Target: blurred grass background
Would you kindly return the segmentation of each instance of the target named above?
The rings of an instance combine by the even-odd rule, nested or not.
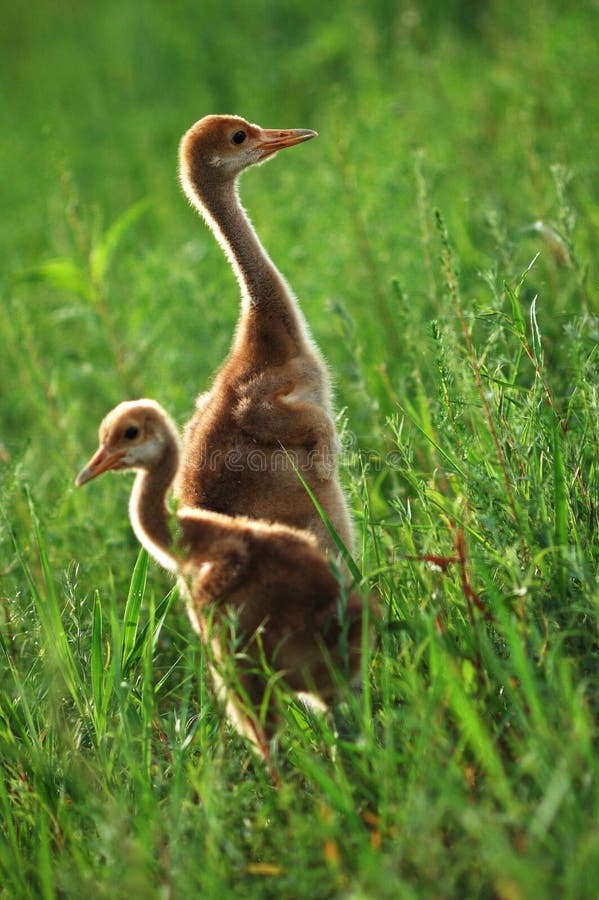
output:
[[[0,896],[187,896],[518,897],[591,896],[599,874],[597,730],[597,452],[599,5],[594,2],[401,2],[216,2],[108,0],[102,4],[39,1],[3,7],[0,41],[3,194],[0,347],[0,540],[2,672],[0,744],[3,761]],[[177,140],[194,120],[210,112],[235,112],[266,127],[314,127],[320,137],[244,177],[241,194],[264,243],[293,286],[335,375],[338,404],[346,419],[345,477],[359,523],[363,575],[387,602],[390,618],[365,696],[355,704],[353,739],[336,737],[326,724],[290,722],[282,748],[291,762],[281,793],[274,793],[242,744],[223,731],[207,687],[201,656],[177,602],[160,623],[170,583],[154,566],[132,570],[137,550],[127,522],[128,481],[105,480],[88,493],[73,491],[73,477],[95,446],[97,424],[124,397],[154,396],[183,423],[228,348],[237,313],[238,289],[220,250],[179,191],[176,175]],[[123,617],[128,595],[135,610],[138,640],[133,649],[124,638]],[[455,560],[433,568],[405,556],[428,555]]]

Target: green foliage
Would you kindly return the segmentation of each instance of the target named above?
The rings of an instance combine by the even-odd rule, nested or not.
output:
[[[529,4],[337,1],[323,10],[313,2],[104,2],[99,8],[42,0],[34,9],[9,3],[0,36],[4,84],[0,137],[4,191],[0,403],[0,897],[125,896],[592,898],[599,878],[598,643],[599,603],[599,345],[597,181],[599,94],[590,76],[596,60],[597,4],[534,0]],[[237,112],[263,124],[317,128],[321,137],[247,176],[241,192],[262,239],[292,284],[336,377],[346,485],[355,511],[358,550],[353,574],[382,599],[384,616],[358,691],[324,719],[290,700],[276,758],[281,789],[226,723],[212,693],[206,662],[170,580],[138,549],[127,520],[128,480],[105,479],[77,493],[72,480],[95,445],[97,424],[108,409],[126,397],[155,396],[183,423],[227,350],[237,314],[237,286],[222,253],[176,187],[176,144],[186,127],[207,112]]]

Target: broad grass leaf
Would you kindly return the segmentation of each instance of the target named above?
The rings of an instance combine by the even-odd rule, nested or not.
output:
[[[122,672],[123,678],[127,676],[136,658],[135,649],[137,631],[139,626],[140,612],[146,584],[148,565],[148,555],[146,550],[141,548],[132,574],[124,616],[121,655]]]
[[[55,258],[47,261],[16,274],[14,281],[18,282],[45,284],[53,288],[74,294],[89,300],[93,297],[93,289],[88,276],[74,261],[67,258]]]
[[[93,285],[99,285],[103,280],[113,259],[115,253],[124,236],[134,225],[149,206],[149,200],[142,200],[128,208],[116,219],[93,249],[90,255],[90,272]]]

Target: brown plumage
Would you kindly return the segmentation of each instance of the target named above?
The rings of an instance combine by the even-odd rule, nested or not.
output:
[[[179,574],[185,583],[190,621],[212,651],[213,673],[229,714],[237,728],[255,743],[268,761],[268,743],[277,723],[276,708],[268,698],[261,659],[294,691],[309,694],[325,703],[332,699],[343,679],[358,674],[362,644],[363,602],[357,593],[346,593],[339,585],[313,535],[284,526],[242,517],[235,518],[207,510],[184,508],[177,512],[179,538],[172,540],[165,497],[178,469],[179,439],[172,421],[157,403],[148,399],[121,403],[104,418],[99,431],[100,447],[76,479],[78,487],[108,470],[138,470],[130,501],[130,521],[139,540],[161,565]],[[234,666],[237,688],[230,688],[227,672],[233,658],[231,634],[235,633]],[[249,706],[240,701],[242,695],[249,701]]]
[[[180,179],[185,193],[204,218],[227,255],[242,289],[241,311],[230,354],[214,380],[211,390],[198,398],[196,412],[185,430],[183,458],[175,493],[184,505],[287,524],[312,532],[325,550],[333,546],[332,539],[294,470],[296,465],[348,548],[352,546],[352,528],[347,503],[337,477],[338,438],[333,417],[329,374],[292,292],[262,246],[238,198],[237,181],[242,171],[281,150],[316,136],[309,130],[264,130],[236,116],[208,116],[193,124],[180,143]]]

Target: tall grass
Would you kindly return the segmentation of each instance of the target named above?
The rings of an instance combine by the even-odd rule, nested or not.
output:
[[[0,224],[3,246],[0,376],[0,896],[288,897],[593,897],[599,880],[598,448],[597,158],[596,5],[535,1],[522,10],[511,4],[335,3],[324,13],[313,3],[233,3],[224,19],[221,4],[109,2],[91,18],[85,6],[37,3],[35,17],[14,5],[3,13],[2,58],[11,87],[2,111],[1,147],[9,214]],[[225,721],[212,695],[206,664],[173,585],[137,547],[126,518],[127,479],[99,481],[92,495],[74,492],[73,478],[92,448],[101,415],[124,397],[155,396],[183,422],[228,348],[236,316],[237,288],[220,251],[176,189],[176,139],[194,119],[209,111],[236,111],[264,124],[317,127],[320,138],[246,177],[241,191],[263,240],[292,283],[335,375],[343,440],[343,472],[357,522],[357,573],[382,600],[385,614],[358,692],[324,719],[290,701],[279,741],[280,790]]]

